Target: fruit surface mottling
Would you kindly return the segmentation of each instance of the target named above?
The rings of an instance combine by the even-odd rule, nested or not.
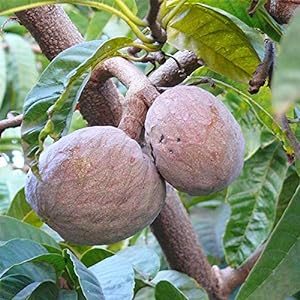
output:
[[[155,163],[162,176],[172,185],[179,190],[194,195],[202,195],[221,190],[230,184],[240,173],[243,166],[244,150],[244,139],[239,125],[223,103],[210,93],[200,88],[189,86],[177,86],[166,91],[158,97],[148,111],[145,124],[145,133],[146,141],[150,146]]]
[[[39,159],[40,180],[30,172],[26,184],[25,191],[27,200],[40,217],[66,240],[75,243],[88,245],[113,243],[131,236],[151,223],[159,213],[164,203],[165,191],[165,185],[150,158],[144,154],[137,142],[131,139],[121,130],[113,127],[105,126],[101,127],[97,126],[78,130],[60,139],[45,150]]]

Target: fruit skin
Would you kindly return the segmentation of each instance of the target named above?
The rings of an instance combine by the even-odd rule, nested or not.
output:
[[[150,145],[156,166],[164,179],[179,190],[194,195],[203,195],[221,190],[230,184],[241,172],[243,165],[244,149],[245,145],[243,136],[239,125],[223,103],[211,94],[200,88],[189,86],[177,86],[165,92],[158,97],[147,113],[145,125],[145,139]]]
[[[164,204],[165,192],[165,184],[159,175],[154,165],[149,157],[143,153],[137,142],[131,139],[122,130],[109,126],[96,126],[78,130],[62,138],[44,151],[39,159],[39,168],[42,181],[30,172],[25,188],[26,199],[41,218],[65,239],[73,243],[89,245],[114,243],[130,236],[147,226],[155,219]]]

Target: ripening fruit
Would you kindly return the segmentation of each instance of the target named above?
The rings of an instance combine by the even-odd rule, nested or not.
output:
[[[87,245],[102,244],[110,244],[131,236],[151,223],[159,213],[164,203],[165,193],[165,185],[150,158],[143,153],[138,143],[130,138],[122,130],[107,126],[100,127],[96,126],[78,130],[62,138],[53,144],[42,153],[39,162],[39,169],[42,181],[30,172],[25,188],[26,198],[32,207],[42,219],[65,239],[70,242]]]
[[[243,167],[244,147],[244,139],[239,125],[223,103],[207,91],[196,87],[188,86],[177,86],[166,91],[158,97],[148,111],[145,124],[145,139],[150,146],[155,163],[161,175],[172,185],[179,190],[194,195],[202,195],[221,190],[230,184],[240,173]]]

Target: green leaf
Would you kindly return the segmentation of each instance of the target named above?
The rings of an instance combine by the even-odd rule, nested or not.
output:
[[[156,284],[156,290],[157,292],[157,287],[161,281],[166,282],[166,281],[170,283],[179,290],[180,290],[183,295],[189,300],[208,300],[208,296],[204,290],[199,285],[195,280],[185,274],[176,271],[170,270],[166,270],[168,271],[160,271],[157,275],[152,282],[152,283]],[[158,289],[162,289],[161,285]],[[171,298],[165,298],[168,299],[173,299]],[[163,298],[158,298],[161,299],[165,299]]]
[[[103,43],[99,41],[86,42],[72,47],[62,52],[50,63],[41,76],[40,80],[27,96],[24,107],[24,119],[22,125],[22,137],[24,153],[31,166],[37,163],[39,154],[43,148],[43,143],[47,136],[51,136],[55,141],[63,135],[67,133],[69,128],[75,106],[86,83],[88,78],[89,71],[102,61],[117,54],[117,50],[123,48],[132,44],[132,40],[125,38],[115,38]]]
[[[299,70],[300,66],[300,57],[299,53],[300,49],[298,41],[300,38],[299,25],[300,27],[300,11],[298,11],[292,19],[287,30],[285,35],[282,39],[280,47],[280,52],[277,60],[276,61],[276,66],[272,81],[273,101],[273,105],[276,112],[281,113],[285,112],[297,101],[299,101],[300,97],[299,87],[300,81],[300,74]]]
[[[0,110],[3,102],[3,101],[6,89],[7,78],[6,71],[7,73],[6,66],[6,61],[4,49],[0,46]]]
[[[53,283],[49,282],[45,282],[43,283],[35,289],[28,299],[29,300],[57,300],[58,294],[58,290],[57,286]]]
[[[59,292],[58,299],[56,300],[78,300],[78,295],[75,290],[70,290],[60,289]]]
[[[169,24],[167,29],[168,33],[168,42],[176,48],[181,50],[186,49],[193,51],[202,59],[208,67],[214,71],[222,74],[232,79],[243,82],[248,82],[259,63],[259,59],[257,54],[245,35],[241,29],[227,17],[204,5],[187,3]]]
[[[106,299],[103,294],[103,292],[98,280],[97,279],[91,271],[82,264],[70,250],[66,250],[66,253],[71,261],[73,265],[74,271],[76,275],[80,285],[83,294],[87,300],[102,300]]]
[[[26,175],[20,170],[14,170],[10,165],[0,168],[0,214],[6,212],[8,207],[9,207],[11,201],[12,201],[16,194],[25,183]]]
[[[101,11],[95,11],[90,21],[86,31],[85,38],[87,40],[94,40],[99,38],[102,34],[103,30],[105,26],[111,18],[111,14],[107,12]]]
[[[15,295],[29,284],[33,282],[27,276],[19,275],[11,275],[4,278],[0,279],[0,294],[2,298],[1,299],[5,300],[12,299]]]
[[[25,39],[20,36],[16,34],[7,34],[3,37],[8,45],[8,66],[9,70],[8,75],[9,84],[11,85],[11,91],[8,95],[9,101],[9,109],[14,110],[20,112],[22,111],[24,101],[27,94],[37,81],[39,75],[37,69],[36,65],[35,56],[33,52],[29,43]]]
[[[224,252],[222,243],[222,239],[227,221],[230,215],[230,209],[227,204],[223,203],[216,208],[210,208],[202,207],[199,205],[191,209],[190,216],[191,220],[205,251],[206,255],[208,255],[218,259],[219,262],[223,260],[224,256]]]
[[[268,299],[277,300],[281,300],[288,296],[295,294],[300,288],[300,262],[299,258],[300,248],[300,188],[298,188],[292,200],[272,234],[261,257],[254,268],[251,272],[247,280],[241,289],[237,297],[237,300],[265,299],[268,294]]]
[[[7,276],[12,275],[17,275],[15,274],[26,276],[33,282],[49,282],[56,283],[57,278],[56,277],[56,273],[53,267],[50,265],[46,263],[34,262],[30,261],[26,261],[12,266],[2,275],[2,278],[4,278]]]
[[[135,271],[141,275],[144,280],[150,280],[155,277],[160,268],[160,259],[158,255],[157,255],[155,251],[148,247],[138,246],[132,246],[118,252],[116,255],[121,257],[131,263]]]
[[[18,150],[16,151],[22,152],[21,141],[21,134],[20,127],[16,127],[18,128],[9,128],[5,130],[4,131],[1,135],[0,144],[0,153],[12,153],[13,150]]]
[[[221,9],[233,15],[238,18],[249,26],[260,29],[274,40],[278,42],[283,34],[281,26],[269,15],[263,5],[260,5],[254,15],[250,16],[248,13],[248,9],[251,1],[247,0],[239,0],[238,2],[235,0],[228,0],[224,1],[214,0],[196,0],[198,2],[216,7]],[[189,0],[195,2],[195,0]]]
[[[228,187],[227,200],[231,207],[231,215],[227,225],[223,241],[225,250],[225,256],[228,263],[233,266],[237,266],[244,262],[261,243],[267,238],[273,227],[276,214],[276,207],[286,174],[288,167],[286,155],[279,143],[274,143],[268,147],[259,151],[250,159],[245,164],[242,173],[239,177],[233,184]]]
[[[16,195],[11,204],[6,215],[20,220],[24,222],[32,225],[36,227],[41,227],[43,223],[36,214],[31,208],[31,207],[27,202],[25,198],[24,188],[22,188]]]
[[[134,272],[131,264],[121,257],[115,255],[105,259],[89,268],[89,269],[96,277],[100,283],[104,296],[105,300],[116,300],[114,299],[130,300],[133,298],[134,280]]]
[[[45,282],[34,282],[28,285],[17,294],[16,294],[12,300],[36,299],[43,300],[41,299],[53,300],[51,299],[55,300],[57,298],[51,297],[51,293],[49,293],[49,285],[50,283],[53,287],[53,283]],[[45,285],[47,289],[47,297],[44,293],[44,296],[41,292],[42,289],[43,291],[43,285]],[[57,291],[57,289],[54,284],[54,287]],[[39,298],[35,298],[38,296],[39,296]]]
[[[245,160],[250,158],[257,152],[261,145],[261,139],[263,128],[263,126],[257,119],[255,112],[251,106],[242,99],[238,95],[231,92],[228,92],[225,97],[225,103],[230,110],[241,127],[245,141],[246,146],[245,149]]]
[[[184,293],[181,293],[179,289],[178,289],[174,286],[168,281],[161,281],[156,285],[155,290],[155,299],[158,300],[187,300],[189,299],[182,294]]]
[[[114,253],[105,249],[97,248],[92,248],[83,253],[80,260],[86,267],[89,267],[109,257],[114,255]]]
[[[20,263],[37,256],[47,253],[47,251],[44,247],[37,243],[29,240],[21,239],[13,239],[3,244],[0,248],[0,278],[4,272],[13,265]],[[19,250],[22,249],[22,251]]]
[[[276,219],[275,224],[278,222],[291,200],[296,190],[300,183],[299,177],[297,173],[295,172],[285,179],[281,193],[279,197],[276,214]]]
[[[59,249],[59,246],[54,239],[47,234],[41,230],[28,224],[22,222],[16,219],[6,216],[0,216],[0,241],[6,241],[17,238],[20,238],[32,240],[42,244],[46,244]]]

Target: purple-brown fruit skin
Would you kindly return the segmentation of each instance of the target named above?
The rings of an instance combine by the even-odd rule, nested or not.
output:
[[[194,195],[206,195],[224,189],[242,172],[245,142],[240,127],[225,105],[214,96],[203,89],[190,86],[177,86],[165,92],[158,97],[147,113],[145,125],[145,139],[150,146],[155,163],[159,171],[166,181],[179,190]]]
[[[44,151],[39,159],[39,169],[42,181],[30,172],[25,187],[26,199],[41,218],[67,241],[79,244],[90,245],[113,243],[129,237],[150,224],[159,213],[164,203],[165,193],[165,185],[150,158],[143,153],[138,143],[130,138],[121,130],[113,127],[105,126],[96,126],[78,130],[62,138]]]

